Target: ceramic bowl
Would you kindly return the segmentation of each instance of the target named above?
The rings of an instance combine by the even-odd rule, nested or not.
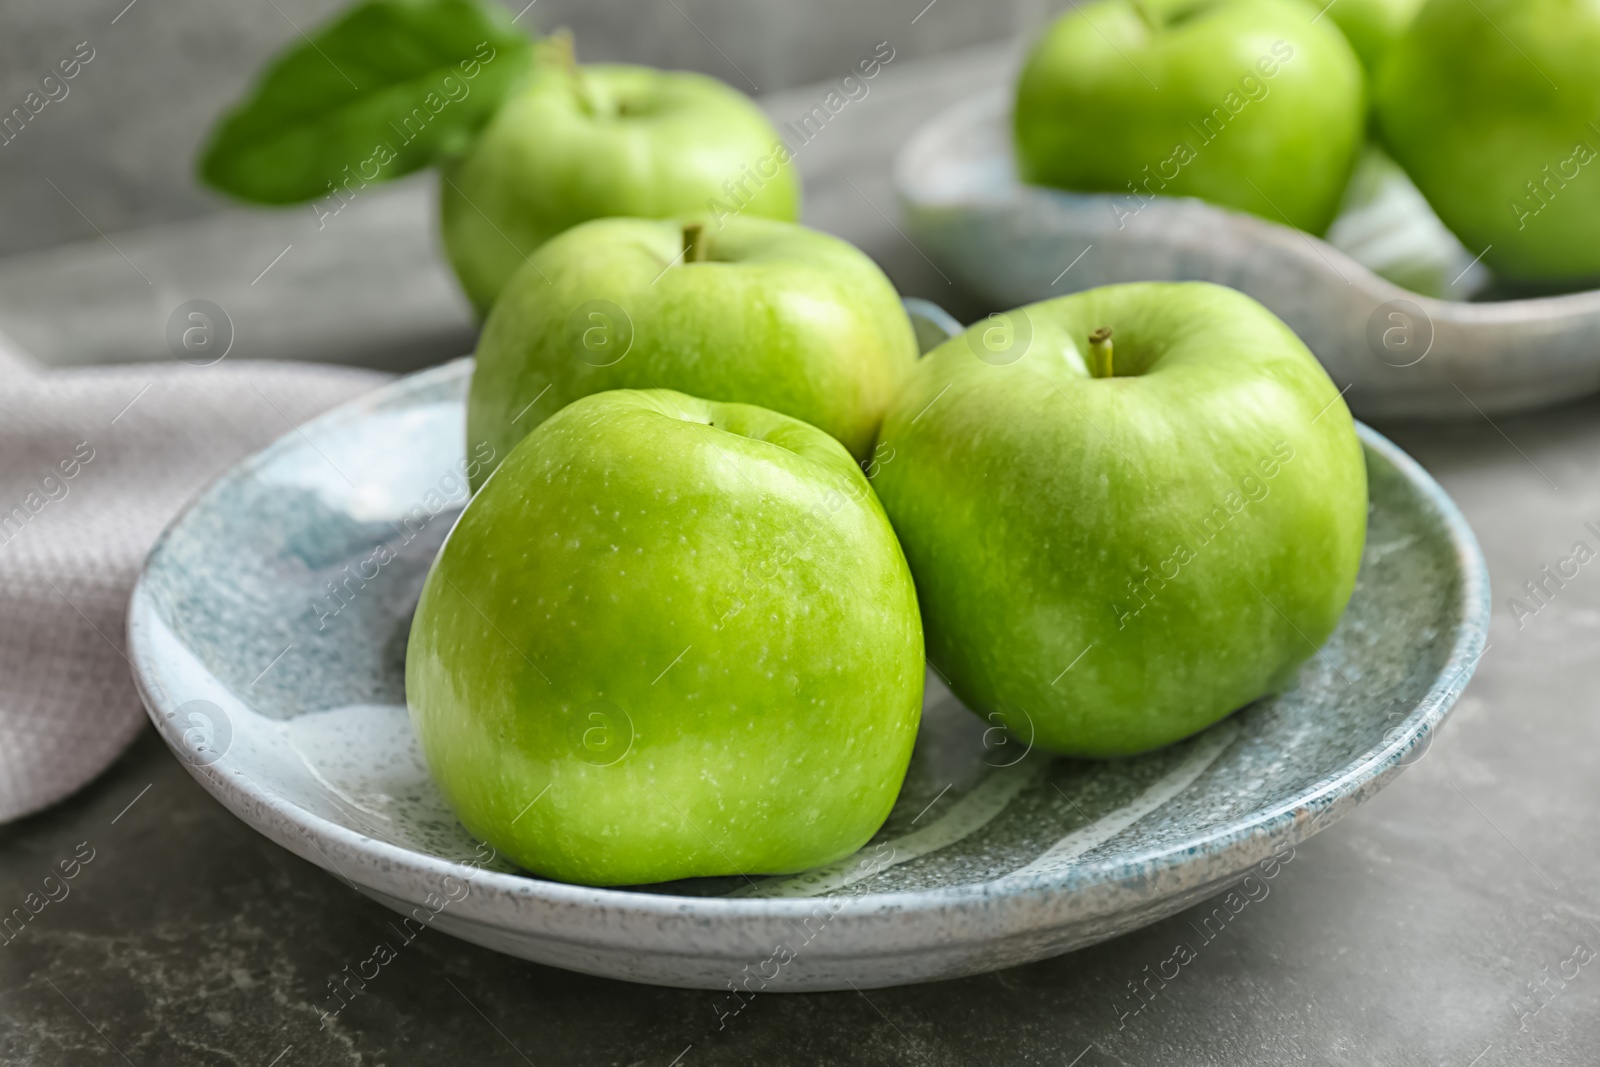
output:
[[[1010,139],[1009,90],[997,90],[959,105],[934,118],[909,140],[896,161],[895,182],[912,241],[947,275],[1000,310],[1105,284],[1150,280],[1206,280],[1234,287],[1261,301],[1299,333],[1341,387],[1352,410],[1362,418],[1479,417],[1539,408],[1600,390],[1600,290],[1540,298],[1477,303],[1419,295],[1381,277],[1345,250],[1356,249],[1372,263],[1387,255],[1378,245],[1407,229],[1443,274],[1438,284],[1445,293],[1483,284],[1483,272],[1443,229],[1407,182],[1359,220],[1347,217],[1334,225],[1345,249],[1295,229],[1192,199],[1078,194],[1020,184],[1015,173]]]
[[[1051,956],[1154,922],[1245,879],[1241,902],[1274,875],[1298,841],[1352,809],[1420,756],[1475,667],[1490,611],[1484,563],[1468,526],[1440,488],[1393,444],[1363,428],[1372,499],[1370,531],[1358,586],[1345,620],[1286,695],[1256,703],[1195,737],[1147,756],[1104,763],[1050,758],[967,711],[932,675],[911,772],[887,825],[857,856],[799,876],[701,880],[623,890],[560,884],[519,873],[462,830],[425,771],[404,705],[403,663],[411,614],[431,560],[463,504],[464,398],[472,366],[464,360],[401,380],[306,425],[227,473],[176,518],[153,550],[131,599],[128,634],[137,682],[159,733],[205,788],[255,830],[420,925],[540,963],[639,982],[744,991],[862,988],[967,975]]]

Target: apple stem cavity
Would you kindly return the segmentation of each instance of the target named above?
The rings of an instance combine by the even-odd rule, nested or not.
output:
[[[1114,332],[1108,327],[1102,327],[1095,330],[1089,337],[1090,360],[1089,361],[1091,374],[1097,378],[1110,378],[1114,376],[1114,363],[1112,337]]]
[[[709,258],[709,240],[702,223],[689,223],[684,225],[682,232],[682,243],[684,262],[689,263],[706,262]]]
[[[1160,17],[1149,5],[1147,0],[1129,0],[1130,4],[1140,19],[1152,33],[1160,32],[1163,28]]]

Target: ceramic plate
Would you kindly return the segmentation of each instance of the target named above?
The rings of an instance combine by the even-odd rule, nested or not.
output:
[[[1339,219],[1326,242],[1284,225],[1190,199],[1077,194],[1020,184],[1015,174],[1010,139],[1009,88],[965,102],[935,118],[913,136],[896,161],[896,186],[913,241],[949,276],[1001,309],[1100,285],[1140,280],[1208,280],[1246,291],[1284,319],[1313,349],[1361,417],[1468,417],[1527,410],[1572,399],[1600,389],[1600,290],[1533,299],[1467,303],[1463,294],[1488,283],[1473,251],[1462,250],[1396,169],[1373,177],[1373,201]],[[1372,266],[1422,286],[1424,278],[1448,300],[1418,294],[1380,276]]]
[[[970,713],[930,674],[922,729],[905,787],[885,827],[858,856],[797,876],[692,881],[634,889],[593,889],[521,875],[461,829],[424,770],[404,706],[403,661],[411,613],[428,566],[466,497],[461,471],[468,360],[406,378],[308,424],[229,472],[174,521],[153,550],[131,600],[129,633],[135,672],[154,724],[204,787],[250,826],[370,897],[447,933],[541,963],[629,980],[689,987],[806,990],[888,985],[970,974],[1051,956],[1152,922],[1222,890],[1254,869],[1258,883],[1277,871],[1271,856],[1346,813],[1419,757],[1477,663],[1489,611],[1485,566],[1469,528],[1438,486],[1394,445],[1363,429],[1373,497],[1368,545],[1354,601],[1338,630],[1285,696],[1257,703],[1188,741],[1140,758],[1098,763],[1049,758]]]

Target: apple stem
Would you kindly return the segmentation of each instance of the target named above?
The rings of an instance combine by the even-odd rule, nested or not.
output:
[[[1095,378],[1109,378],[1114,376],[1113,347],[1112,340],[1113,330],[1107,326],[1096,329],[1089,337],[1090,355],[1090,371]]]
[[[708,238],[702,223],[695,222],[683,225],[682,236],[684,261],[688,263],[705,262],[708,257]]]
[[[1152,33],[1159,32],[1163,27],[1161,20],[1154,10],[1148,5],[1147,0],[1128,0],[1135,12],[1141,20]]]
[[[595,115],[596,108],[579,65],[576,60],[574,35],[570,29],[562,27],[547,37],[555,63],[567,73],[571,81],[574,93],[581,110],[588,115]]]

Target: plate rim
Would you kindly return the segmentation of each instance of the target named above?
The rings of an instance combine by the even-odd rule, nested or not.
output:
[[[493,923],[503,919],[505,907],[533,905],[601,912],[649,920],[685,920],[694,928],[739,920],[798,919],[812,914],[820,902],[846,902],[835,921],[884,921],[906,931],[917,918],[959,912],[980,920],[964,932],[944,931],[940,942],[985,941],[1045,925],[1038,919],[1020,922],[987,906],[997,901],[1040,904],[1056,918],[1085,919],[1127,911],[1181,894],[1182,888],[1155,892],[1158,875],[1196,866],[1215,870],[1213,880],[1241,872],[1284,846],[1292,847],[1336,821],[1398,775],[1417,746],[1428,744],[1466,686],[1484,650],[1492,604],[1486,563],[1471,527],[1444,489],[1402,449],[1363,423],[1355,423],[1363,445],[1390,462],[1435,513],[1455,551],[1461,586],[1461,614],[1450,636],[1451,653],[1427,691],[1381,743],[1300,788],[1289,801],[1215,826],[1208,833],[1119,862],[1079,864],[1066,871],[928,889],[887,891],[841,896],[727,898],[673,895],[645,890],[582,886],[485,869],[380,840],[306,810],[281,795],[254,786],[238,770],[228,775],[225,759],[205,769],[183,759],[173,713],[180,703],[155,691],[151,628],[161,624],[146,586],[150,568],[176,530],[223,486],[303,443],[302,431],[351,422],[410,393],[470,375],[472,357],[463,357],[386,384],[318,416],[233,465],[196,494],[169,521],[142,563],[127,610],[128,652],[136,687],[158,734],[204,790],[254,830],[289,848],[248,810],[263,809],[327,855],[317,857],[290,849],[341,880],[350,880],[331,856],[349,859],[371,878],[371,888],[405,898],[411,875],[468,882],[475,891],[455,909]],[[1135,895],[1110,909],[1082,908],[1083,894],[1119,882]],[[606,942],[606,930],[542,929],[538,936],[577,943]],[[862,942],[839,957],[881,955],[884,945]]]

